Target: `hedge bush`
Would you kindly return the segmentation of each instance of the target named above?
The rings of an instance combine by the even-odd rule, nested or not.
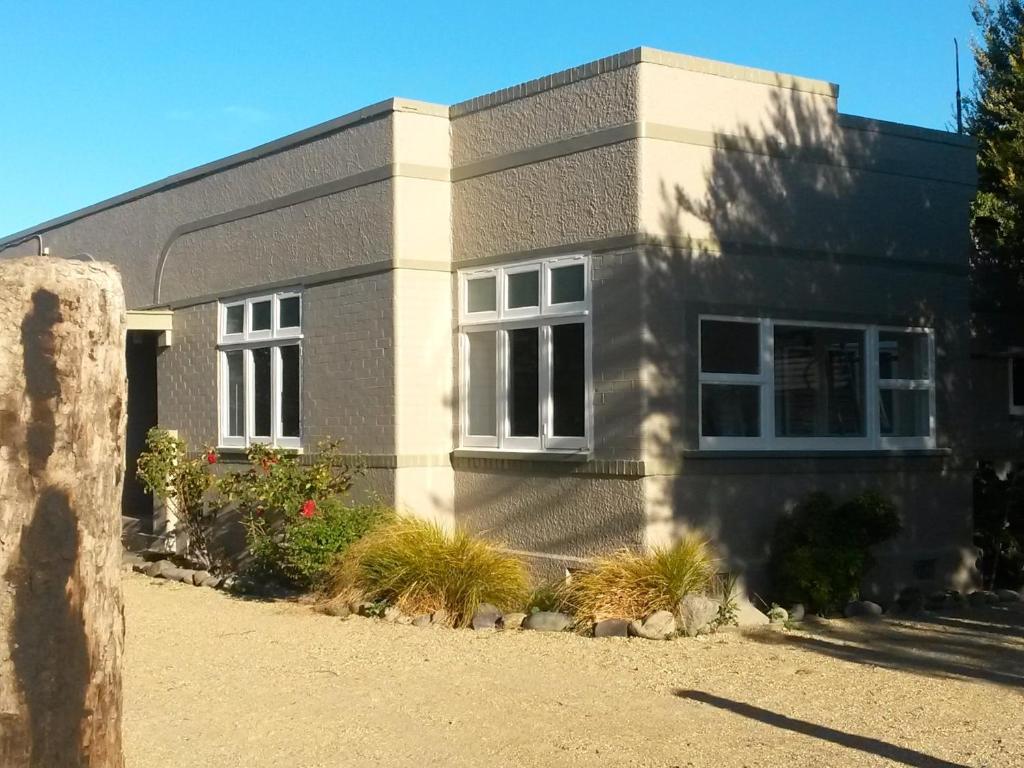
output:
[[[821,613],[838,612],[849,601],[858,598],[863,579],[874,564],[870,549],[900,533],[901,525],[893,504],[877,492],[868,491],[839,504],[827,493],[814,493],[798,504],[792,513],[780,519],[775,528],[769,565],[776,600],[782,604],[802,603],[809,610]]]

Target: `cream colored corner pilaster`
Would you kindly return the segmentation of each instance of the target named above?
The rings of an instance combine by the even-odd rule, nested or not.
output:
[[[452,450],[453,414],[455,406],[452,351],[451,222],[451,182],[439,174],[437,179],[399,177],[394,178],[394,271],[395,449],[397,454],[447,454]],[[395,471],[395,501],[397,509],[450,526],[454,525],[454,474],[450,464],[442,466],[399,466]],[[449,121],[444,116],[411,112],[395,112],[394,121],[395,159],[397,163],[450,169]]]

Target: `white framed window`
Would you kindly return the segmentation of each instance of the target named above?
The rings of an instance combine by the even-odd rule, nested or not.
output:
[[[592,397],[590,261],[586,255],[572,255],[461,272],[459,276],[460,337],[460,445],[510,451],[585,452],[592,446]]]
[[[302,296],[298,291],[282,291],[274,293],[220,302],[218,319],[218,384],[219,446],[244,448],[253,443],[263,443],[285,448],[298,449],[301,445],[301,382]]]
[[[866,450],[927,449],[935,447],[934,335],[930,329],[811,322],[709,315],[699,318],[699,399],[700,449],[705,450]]]
[[[1024,357],[1010,357],[1008,363],[1009,385],[1009,413],[1012,415],[1024,415]]]

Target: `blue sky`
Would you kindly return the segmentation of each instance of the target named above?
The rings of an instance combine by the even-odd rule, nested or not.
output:
[[[837,2],[818,0],[704,0],[531,3],[442,2],[395,3],[219,1],[60,2],[0,0],[0,99],[0,235],[10,233],[168,175],[306,127],[394,95],[448,104],[639,45],[643,45],[839,82],[841,111],[937,128],[952,126],[954,87],[952,37],[959,36],[965,94],[974,76],[967,42],[974,31],[967,0],[865,0]]]

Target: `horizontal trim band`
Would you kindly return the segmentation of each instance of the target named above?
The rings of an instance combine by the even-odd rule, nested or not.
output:
[[[606,460],[596,459],[569,461],[558,455],[535,454],[530,456],[506,457],[474,455],[474,451],[460,449],[451,453],[425,454],[343,454],[340,458],[351,466],[369,469],[450,468],[456,471],[494,471],[525,475],[534,474],[640,478],[649,477],[681,477],[706,474],[743,474],[756,475],[768,473],[799,474],[810,472],[814,474],[847,473],[852,471],[893,472],[906,471],[908,462],[932,465],[935,472],[974,471],[970,461],[960,461],[947,449],[922,451],[684,451],[681,461],[641,460]],[[218,449],[224,465],[246,465],[245,449]],[[313,464],[320,456],[315,451],[299,454],[299,464]],[[204,453],[192,452],[189,457],[200,458]],[[849,462],[858,462],[858,468],[852,468]]]
[[[271,291],[295,287],[306,288],[402,270],[406,270],[451,273],[451,268],[448,264],[412,259],[398,259],[394,260],[381,260],[353,266],[258,284],[235,288],[229,291],[224,291],[153,305],[153,308],[164,307],[179,309],[201,305],[264,291]]]
[[[946,264],[904,258],[847,252],[834,252],[737,242],[724,242],[701,239],[666,238],[652,233],[634,233],[590,240],[465,259],[453,263],[453,271],[509,262],[525,261],[563,253],[591,252],[596,253],[638,248],[650,248],[665,252],[675,252],[683,254],[704,253],[711,255],[747,255],[810,260],[826,263],[848,263],[944,274],[964,278],[970,273],[967,265]]]
[[[702,147],[720,151],[743,152],[800,163],[813,164],[925,181],[975,187],[973,179],[952,178],[917,172],[911,163],[894,167],[891,157],[885,165],[874,161],[870,152],[860,149],[846,153],[829,147],[809,147],[782,143],[752,137],[646,121],[636,121],[472,162],[453,168],[451,178],[453,182],[460,182],[536,163],[543,162],[632,140],[649,139]]]

